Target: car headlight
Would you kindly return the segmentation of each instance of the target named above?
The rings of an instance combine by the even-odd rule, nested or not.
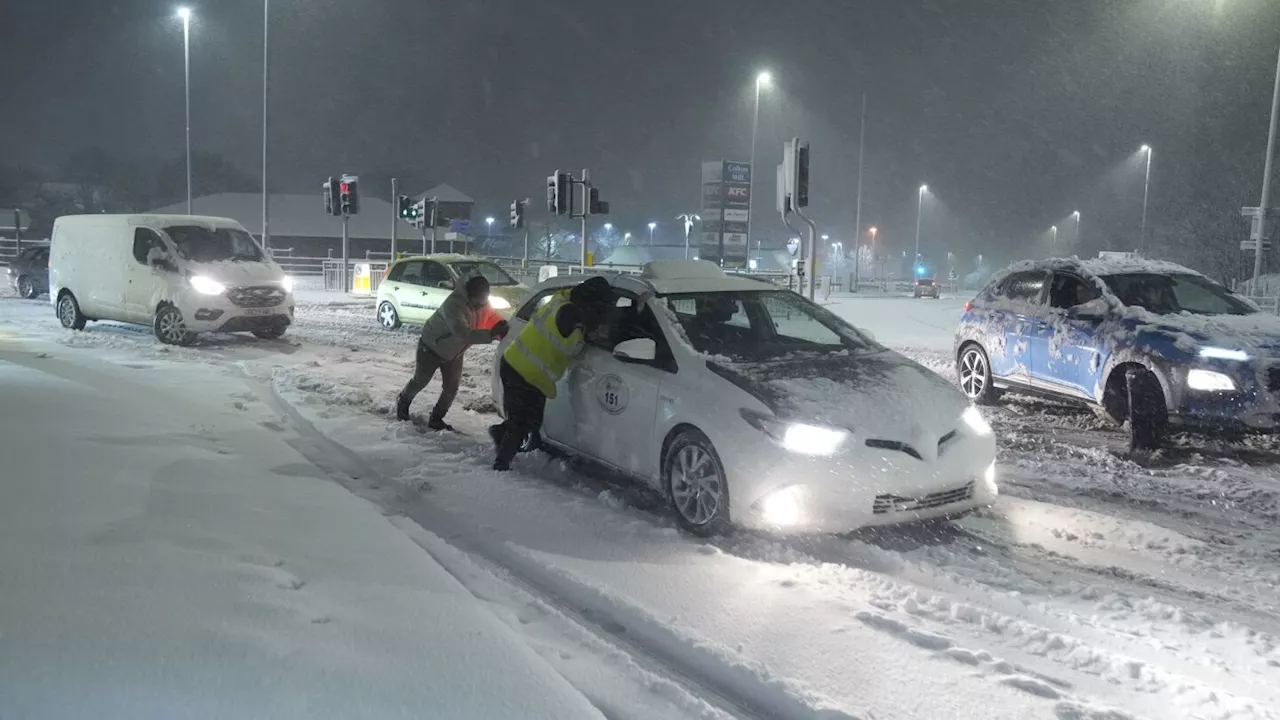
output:
[[[294,281],[291,276],[285,275],[280,282],[283,288],[287,292],[292,293],[294,288]]]
[[[505,310],[510,309],[511,305],[506,299],[498,296],[491,295],[489,298],[489,304],[492,309],[497,310]]]
[[[803,504],[801,496],[801,488],[797,486],[788,486],[769,493],[758,504],[762,520],[767,524],[778,527],[785,527],[794,525],[800,522],[803,516]]]
[[[748,424],[762,431],[789,451],[807,455],[830,456],[838,452],[850,435],[847,431],[808,424],[787,422],[772,416],[745,409],[739,411]]]
[[[1196,368],[1188,372],[1187,381],[1188,387],[1193,390],[1203,391],[1230,392],[1237,389],[1234,380],[1229,376],[1220,372]]]
[[[993,495],[998,494],[998,487],[996,483],[996,463],[993,461],[984,472],[982,478],[984,484],[989,493]]]
[[[991,435],[993,431],[991,427],[976,407],[970,406],[963,411],[960,417],[961,421],[976,435],[981,436],[986,436]]]
[[[1201,348],[1199,352],[1199,356],[1205,358],[1219,359],[1237,361],[1243,362],[1248,360],[1249,356],[1247,352],[1240,350],[1210,346]]]
[[[190,283],[193,289],[200,294],[211,295],[220,295],[226,291],[226,286],[222,283],[205,276],[194,276],[190,278]]]

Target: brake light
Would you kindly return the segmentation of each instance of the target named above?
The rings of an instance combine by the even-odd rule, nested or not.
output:
[[[971,311],[973,305],[972,301],[967,301],[965,305],[965,310],[966,312]]]

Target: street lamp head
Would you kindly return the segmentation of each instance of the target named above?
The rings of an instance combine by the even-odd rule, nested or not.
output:
[[[1143,152],[1150,153],[1152,149],[1150,145],[1146,144],[1144,144],[1140,147],[1140,151]]]
[[[874,226],[873,226],[868,229],[873,238],[877,233],[878,232],[878,228]]]
[[[1058,229],[1056,225],[1052,225],[1054,226],[1051,226],[1051,231],[1055,233],[1059,230]]]
[[[179,18],[185,22],[189,21],[191,16],[191,9],[185,6],[182,6],[176,9],[176,14]]]
[[[656,222],[649,222],[648,227],[651,231],[655,229],[656,227]]]
[[[766,71],[762,71],[757,75],[756,82],[758,88],[767,88],[771,86],[772,79],[770,73]]]
[[[928,192],[928,188],[927,184],[922,184],[919,189],[919,192],[922,194]]]
[[[827,234],[823,234],[821,237],[823,241],[825,241],[829,240],[829,235]]]
[[[1075,219],[1079,219],[1081,214],[1079,210],[1075,210],[1072,214]]]
[[[603,227],[607,231],[613,230],[612,229],[612,224],[606,222]]]
[[[490,216],[491,217],[486,217],[485,220],[486,223],[491,225],[495,220],[494,218]]]

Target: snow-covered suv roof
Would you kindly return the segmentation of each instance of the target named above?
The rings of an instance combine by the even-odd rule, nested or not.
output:
[[[1202,275],[1192,269],[1171,262],[1132,257],[1120,258],[1100,258],[1082,259],[1073,257],[1020,261],[1011,265],[992,278],[992,285],[1012,273],[1033,270],[1058,270],[1083,273],[1096,276],[1137,273]]]

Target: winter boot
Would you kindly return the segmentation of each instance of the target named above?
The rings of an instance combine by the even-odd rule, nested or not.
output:
[[[409,410],[411,401],[407,401],[402,395],[397,397],[396,412],[397,419],[401,421],[410,421],[410,417]]]
[[[451,425],[447,423],[441,418],[433,416],[428,420],[427,427],[428,429],[434,431],[455,431],[455,428]]]

